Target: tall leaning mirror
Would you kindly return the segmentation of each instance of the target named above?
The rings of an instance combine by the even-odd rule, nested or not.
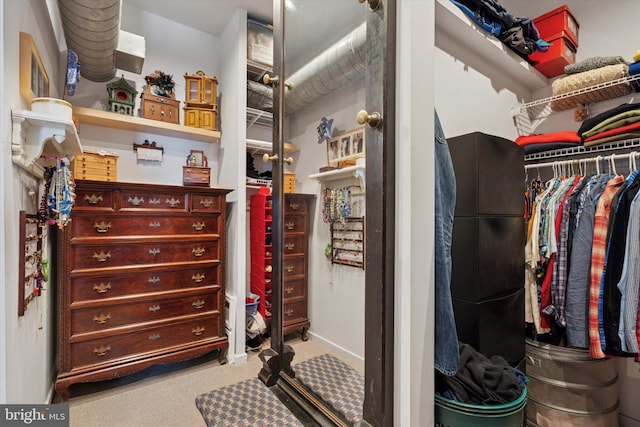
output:
[[[268,385],[280,390],[321,425],[390,425],[392,419],[393,355],[393,212],[394,208],[393,133],[394,34],[395,10],[394,2],[372,1],[283,0],[274,2],[274,70],[265,80],[273,86],[273,152],[265,157],[272,162],[273,187],[272,196],[273,295],[270,348],[259,353],[263,363],[259,377]],[[308,245],[304,267],[307,324],[294,324],[290,318],[298,315],[296,274],[300,271],[289,248],[293,246],[291,232],[295,210],[308,209]],[[291,335],[297,333],[327,349],[326,354],[299,361],[290,343]],[[312,201],[302,207],[286,187],[288,178],[293,172],[295,176],[295,193],[308,195]],[[291,156],[284,148],[286,142],[300,148]]]

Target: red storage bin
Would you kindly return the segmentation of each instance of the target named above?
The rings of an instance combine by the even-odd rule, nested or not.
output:
[[[538,17],[533,19],[533,21],[541,37],[545,41],[550,42],[550,39],[554,39],[563,36],[569,39],[573,46],[575,51],[579,45],[578,36],[579,28],[579,24],[570,11],[567,5],[563,5]]]
[[[566,32],[562,31],[555,39],[544,40],[552,44],[547,52],[535,52],[528,57],[536,69],[548,78],[555,77],[564,74],[564,67],[569,64],[574,64],[576,59],[576,49],[569,37],[567,37]]]

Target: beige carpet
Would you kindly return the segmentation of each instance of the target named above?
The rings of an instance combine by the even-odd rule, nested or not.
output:
[[[118,379],[95,383],[77,384],[70,386],[70,427],[204,427],[205,423],[194,403],[196,396],[220,387],[256,377],[262,365],[257,352],[249,352],[247,363],[219,365],[217,361],[217,352],[191,362],[153,367],[146,371]],[[287,342],[295,350],[294,364],[329,351],[312,340],[303,343],[298,337]],[[269,346],[265,341],[264,348]]]

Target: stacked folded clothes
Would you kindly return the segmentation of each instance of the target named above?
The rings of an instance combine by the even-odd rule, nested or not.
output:
[[[584,142],[584,146],[591,146],[613,141],[640,137],[640,103],[626,103],[610,109],[584,121],[577,132]]]
[[[534,134],[518,137],[515,141],[517,145],[524,147],[525,155],[540,152],[564,148],[570,148],[578,146],[582,144],[582,140],[578,133],[574,131],[559,131],[545,134]]]

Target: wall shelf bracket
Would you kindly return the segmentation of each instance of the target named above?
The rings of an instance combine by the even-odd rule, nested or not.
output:
[[[40,178],[44,177],[44,170],[45,160],[41,156],[58,156],[71,161],[75,155],[82,154],[82,149],[76,128],[73,122],[57,115],[21,110],[12,110],[12,138],[11,143],[13,163]]]

